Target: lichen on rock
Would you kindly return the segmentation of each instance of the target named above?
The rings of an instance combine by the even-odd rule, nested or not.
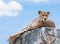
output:
[[[60,40],[57,36],[57,29],[49,27],[41,27],[43,28],[38,28],[33,30],[27,31],[19,36],[19,37],[15,38],[11,39],[13,40],[8,43],[11,44],[60,44]]]

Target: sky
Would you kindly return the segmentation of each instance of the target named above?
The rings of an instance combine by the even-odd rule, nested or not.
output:
[[[60,24],[59,26],[60,22],[60,0],[0,0],[0,44],[8,44],[7,39],[8,36],[17,32],[21,30],[28,25],[29,22],[38,17],[38,12],[39,10],[48,12],[49,11],[50,12],[49,17],[50,20],[51,18],[52,22],[53,20],[56,26],[56,28],[60,29]]]

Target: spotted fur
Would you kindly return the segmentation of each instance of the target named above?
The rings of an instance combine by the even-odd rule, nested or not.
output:
[[[33,30],[37,28],[44,27],[50,27],[55,28],[55,25],[53,21],[49,20],[48,19],[49,12],[43,12],[39,11],[38,14],[39,12],[39,17],[33,20],[23,29],[21,30],[23,31],[18,32],[15,34],[8,37],[8,41],[11,41],[15,36],[15,38],[19,36],[17,35],[19,35],[29,30]],[[44,15],[44,16],[43,17],[43,15]],[[44,21],[44,19],[45,19],[45,20]]]

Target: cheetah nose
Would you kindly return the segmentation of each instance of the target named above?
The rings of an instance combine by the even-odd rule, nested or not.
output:
[[[46,20],[45,18],[44,20]]]

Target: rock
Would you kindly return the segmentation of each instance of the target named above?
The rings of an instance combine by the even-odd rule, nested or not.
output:
[[[48,27],[41,27],[43,28],[38,28],[34,30],[28,31],[22,34],[18,37],[16,38],[12,38],[14,39],[10,42],[8,43],[11,44],[60,44],[60,39],[57,34],[57,29]]]

